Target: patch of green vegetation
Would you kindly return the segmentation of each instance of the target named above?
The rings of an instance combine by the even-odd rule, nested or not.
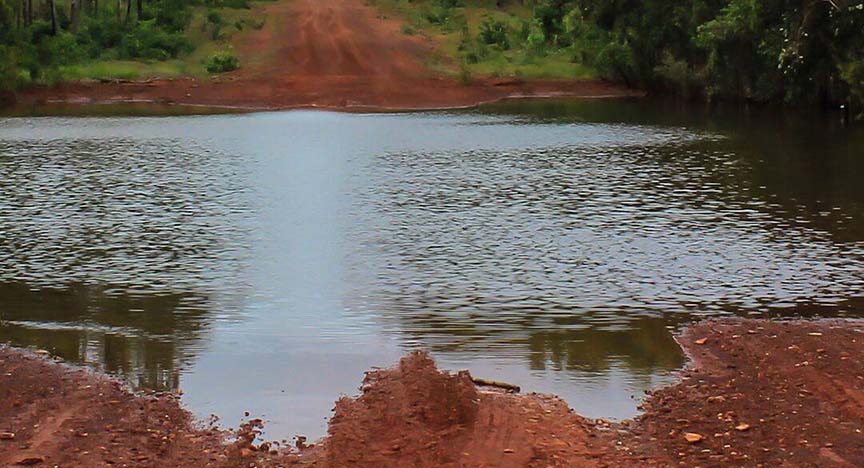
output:
[[[436,40],[440,59],[430,64],[458,76],[463,74],[537,77],[584,78],[595,76],[637,87],[708,99],[733,99],[760,102],[811,103],[864,110],[864,0],[781,2],[750,0],[654,0],[632,1],[587,0],[370,0],[387,14],[401,16],[412,28]]]
[[[454,75],[465,82],[465,77],[486,76],[537,78],[589,79],[595,76],[593,69],[582,63],[569,47],[541,40],[532,42],[529,34],[535,11],[532,2],[481,0],[373,0],[372,3],[387,14],[399,16],[405,19],[407,28],[434,39],[438,46],[437,54],[433,54],[434,60],[429,65],[442,72]]]
[[[187,64],[181,60],[157,61],[147,62],[116,60],[106,60],[59,67],[58,72],[58,78],[62,81],[69,81],[89,79],[97,79],[142,80],[151,78],[162,77],[168,78],[189,75]]]
[[[227,72],[235,70],[240,67],[240,63],[234,52],[230,50],[218,52],[210,57],[205,65],[205,68],[208,73],[214,74]]]
[[[265,20],[255,13],[249,0],[120,0],[116,2],[97,2],[93,0],[47,0],[41,3],[10,0],[0,0],[0,93],[35,83],[52,84],[63,81],[89,79],[111,79],[138,80],[159,77],[193,76],[204,77],[219,61],[217,68],[224,70],[240,65],[238,58],[227,60],[217,53],[230,48],[236,34],[247,28],[257,30],[264,26]],[[31,3],[39,7],[30,9]]]

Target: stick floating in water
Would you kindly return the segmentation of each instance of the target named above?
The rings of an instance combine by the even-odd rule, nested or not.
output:
[[[489,380],[472,376],[471,381],[477,385],[484,386],[490,386],[500,388],[511,391],[517,393],[521,391],[521,387],[517,385],[505,382],[497,381],[493,380]]]

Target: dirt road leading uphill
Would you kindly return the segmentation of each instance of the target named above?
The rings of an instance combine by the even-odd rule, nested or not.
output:
[[[261,8],[258,14],[267,20],[263,29],[244,32],[235,42],[243,61],[241,70],[207,80],[185,79],[142,82],[83,82],[27,91],[20,96],[21,104],[62,103],[87,104],[92,103],[147,102],[238,107],[253,109],[322,108],[361,111],[409,110],[465,107],[512,97],[547,97],[551,96],[610,97],[638,95],[639,93],[599,81],[538,81],[522,82],[481,77],[466,85],[452,77],[437,74],[428,67],[435,46],[428,39],[403,34],[401,20],[382,17],[376,9],[358,0],[281,0]]]
[[[382,83],[407,78],[428,78],[430,74],[423,64],[423,58],[428,54],[429,46],[421,39],[399,33],[399,23],[376,18],[376,11],[353,0],[336,0],[324,2],[312,0],[299,0],[279,4],[267,13],[279,15],[287,19],[284,25],[276,25],[275,37],[270,31],[249,35],[243,45],[248,55],[254,55],[259,47],[266,47],[275,39],[280,45],[269,67],[264,67],[259,71],[268,76],[276,71],[292,77],[315,77],[320,78],[351,77],[356,78],[365,77]]]

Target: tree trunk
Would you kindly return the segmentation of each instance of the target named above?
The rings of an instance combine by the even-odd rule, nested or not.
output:
[[[33,18],[33,0],[27,0],[27,24],[28,26],[32,24]]]
[[[137,18],[139,21],[142,20],[143,16],[143,0],[137,0]]]
[[[72,32],[76,31],[78,23],[80,6],[77,0],[69,0],[70,18],[69,16],[70,21],[70,25],[69,27]]]
[[[52,35],[56,36],[58,32],[57,21],[56,5],[55,0],[49,0],[50,11],[51,19]]]
[[[122,0],[117,0],[117,4],[116,13],[118,23],[122,22],[121,21],[122,9]]]
[[[134,0],[127,0],[126,16],[126,20],[127,24],[130,21],[132,12],[132,1]]]

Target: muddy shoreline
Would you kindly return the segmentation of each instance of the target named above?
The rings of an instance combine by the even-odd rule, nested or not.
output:
[[[311,446],[302,440],[262,443],[255,441],[259,421],[253,420],[234,433],[204,426],[181,407],[177,396],[133,394],[123,383],[91,371],[57,362],[45,353],[0,347],[0,467],[26,463],[36,466],[261,466],[436,466],[540,467],[595,466],[863,466],[864,457],[864,321],[830,320],[785,322],[731,319],[702,322],[688,327],[677,339],[692,361],[680,374],[680,383],[651,392],[643,403],[644,413],[633,421],[614,423],[580,417],[556,396],[512,393],[497,388],[476,386],[465,371],[455,374],[438,371],[428,355],[409,354],[394,368],[367,372],[358,397],[338,400],[327,437]]]
[[[615,99],[644,97],[646,93],[598,80],[566,81],[502,81],[494,79],[482,79],[470,84],[463,84],[449,78],[437,78],[406,84],[401,93],[370,95],[371,84],[356,83],[350,100],[337,90],[323,88],[314,92],[300,93],[288,96],[266,92],[253,81],[245,79],[201,82],[194,78],[107,82],[87,81],[66,83],[52,87],[36,87],[25,90],[18,94],[14,105],[0,109],[39,111],[49,106],[75,106],[85,109],[89,107],[122,104],[153,105],[217,109],[240,112],[292,110],[320,110],[357,113],[417,112],[468,109],[507,100],[572,98],[585,99]]]

